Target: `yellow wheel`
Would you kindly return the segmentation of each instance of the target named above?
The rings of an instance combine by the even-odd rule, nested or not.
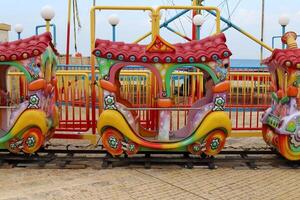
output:
[[[124,152],[123,151],[122,147],[123,137],[120,132],[116,130],[111,128],[107,128],[102,134],[102,143],[105,148],[110,154],[114,156],[119,155],[120,155]]]
[[[44,136],[39,128],[30,128],[24,133],[22,137],[23,139],[23,152],[30,154],[31,154],[37,151],[43,145],[44,141]]]
[[[223,148],[224,147],[227,135],[224,131],[220,130],[216,130],[212,132],[205,138],[205,150],[204,152],[206,155],[213,156],[219,153]]]
[[[300,160],[300,143],[295,137],[297,136],[293,135],[294,136],[288,135],[280,135],[282,134],[278,135],[278,149],[282,156],[289,160]]]

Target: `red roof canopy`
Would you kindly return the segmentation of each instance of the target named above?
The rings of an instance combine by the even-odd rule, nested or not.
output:
[[[53,44],[52,41],[51,33],[47,32],[42,34],[25,39],[22,39],[11,42],[1,43],[0,46],[0,62],[9,61],[22,60],[40,55],[45,51],[48,46],[51,46],[55,54],[58,55],[58,53]]]
[[[271,66],[275,66],[279,65],[283,67],[292,67],[296,68],[298,63],[299,65],[300,63],[300,49],[275,49],[272,53],[272,55],[263,61],[263,65],[264,64]]]
[[[227,58],[232,55],[226,44],[226,40],[225,36],[223,33],[216,35],[205,38],[199,41],[193,41],[185,43],[179,43],[172,45],[176,50],[172,52],[149,52],[146,45],[132,44],[127,44],[123,42],[114,42],[107,40],[103,40],[97,39],[95,44],[95,48],[93,52],[95,56],[109,59],[132,62],[159,63],[200,63]]]

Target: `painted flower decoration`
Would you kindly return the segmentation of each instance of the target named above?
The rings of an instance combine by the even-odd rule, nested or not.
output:
[[[115,137],[111,136],[110,138],[109,136],[108,142],[111,148],[112,147],[113,149],[117,149],[118,145],[118,141],[117,140]]]
[[[28,137],[27,141],[26,139],[26,145],[27,143],[28,147],[33,147],[35,143],[35,138],[33,137]]]
[[[129,151],[133,152],[135,149],[135,145],[134,144],[130,144],[128,148]]]
[[[214,102],[215,106],[214,105],[213,111],[223,111],[224,109],[225,101],[223,97],[216,97]]]
[[[299,130],[296,134],[292,135],[290,135],[289,139],[291,143],[295,148],[299,148],[300,146],[300,132]]]
[[[216,150],[220,144],[220,142],[219,138],[214,138],[211,143],[210,145],[212,150]]]
[[[106,96],[104,100],[105,108],[106,109],[116,109],[115,102],[115,100],[113,96],[107,95],[109,96]]]
[[[194,144],[193,149],[195,152],[199,152],[201,150],[200,145],[195,145]]]
[[[35,94],[34,94],[30,96],[29,100],[29,104],[28,108],[38,108],[39,100],[40,100],[38,96]]]

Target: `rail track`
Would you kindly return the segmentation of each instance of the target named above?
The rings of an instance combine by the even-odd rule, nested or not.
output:
[[[118,167],[139,167],[141,166],[147,168],[155,167],[166,168],[172,166],[182,167],[191,169],[194,168],[201,168],[214,169],[226,167],[237,169],[259,169],[282,168],[300,168],[300,162],[294,162],[288,161],[281,157],[274,151],[270,149],[257,150],[245,149],[225,149],[220,154],[215,157],[202,157],[191,155],[186,153],[170,152],[161,152],[157,151],[153,152],[142,152],[130,157],[127,156],[115,157],[110,156],[104,149],[100,148],[98,149],[89,150],[75,149],[42,149],[37,153],[32,155],[20,154],[12,154],[4,150],[0,151],[0,168],[12,168],[17,167],[43,169],[81,169],[90,167],[91,168],[98,169]]]

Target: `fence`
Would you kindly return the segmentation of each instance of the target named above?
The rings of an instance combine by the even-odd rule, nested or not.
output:
[[[228,96],[227,102],[227,106],[230,118],[231,118],[234,132],[233,132],[235,136],[252,136],[256,135],[261,134],[262,125],[260,121],[261,116],[265,110],[269,107],[271,103],[270,86],[271,85],[270,74],[267,72],[244,72],[234,71],[230,73],[229,78],[231,82],[231,87],[230,92]]]

